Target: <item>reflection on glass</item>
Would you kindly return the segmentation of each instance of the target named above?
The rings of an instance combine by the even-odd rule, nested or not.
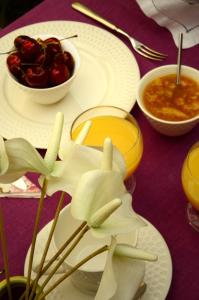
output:
[[[189,202],[187,210],[189,222],[198,232],[199,230],[199,142],[198,142],[192,146],[187,155],[184,162],[182,170],[182,183],[184,191]]]

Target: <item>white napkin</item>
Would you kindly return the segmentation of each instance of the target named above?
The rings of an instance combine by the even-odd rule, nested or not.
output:
[[[159,25],[167,28],[172,34],[176,47],[178,44],[179,32],[183,32],[183,48],[188,48],[193,46],[199,43],[199,0],[136,0],[143,12],[149,17],[155,20]]]

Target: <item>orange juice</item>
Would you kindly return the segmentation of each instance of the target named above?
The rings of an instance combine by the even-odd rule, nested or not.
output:
[[[183,165],[182,174],[182,182],[185,193],[188,199],[193,206],[193,207],[199,211],[199,145],[198,143],[198,147],[193,147],[193,148],[189,153]]]
[[[139,128],[129,120],[121,118],[116,116],[98,116],[98,117],[90,118],[91,122],[92,120],[92,125],[87,137],[85,140],[84,144],[89,146],[96,147],[102,147],[105,138],[110,137],[114,145],[116,146],[123,156],[125,160],[127,169],[127,177],[131,175],[134,172],[138,165],[142,156],[143,150],[143,146],[142,137]],[[72,133],[72,139],[75,139],[80,131],[84,123],[83,123],[76,127]]]

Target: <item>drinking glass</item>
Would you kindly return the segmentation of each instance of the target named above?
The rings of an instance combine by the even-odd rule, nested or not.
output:
[[[84,144],[91,147],[101,148],[106,137],[111,138],[114,146],[120,151],[123,156],[126,163],[127,173],[125,180],[126,187],[129,192],[133,193],[135,186],[135,180],[134,173],[138,166],[140,162],[143,152],[143,141],[141,131],[138,124],[135,119],[131,114],[120,108],[112,106],[97,106],[99,107],[94,107],[87,110],[82,113],[76,118],[72,124],[70,133],[73,140],[76,138],[82,127],[86,121],[90,120],[92,121],[92,125],[86,138]]]
[[[187,213],[189,222],[192,227],[198,231],[199,231],[199,141],[192,146],[187,155],[183,164],[182,171],[182,183],[184,191],[189,202],[187,206]]]

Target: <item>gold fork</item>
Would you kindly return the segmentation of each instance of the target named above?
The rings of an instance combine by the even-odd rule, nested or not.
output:
[[[132,46],[136,52],[143,56],[152,60],[159,60],[159,61],[164,59],[168,56],[164,54],[156,51],[150,48],[132,37],[125,32],[124,31],[105,19],[94,12],[84,5],[78,2],[74,2],[72,5],[73,8],[78,11],[101,23],[107,27],[123,35],[128,38],[131,43]]]

